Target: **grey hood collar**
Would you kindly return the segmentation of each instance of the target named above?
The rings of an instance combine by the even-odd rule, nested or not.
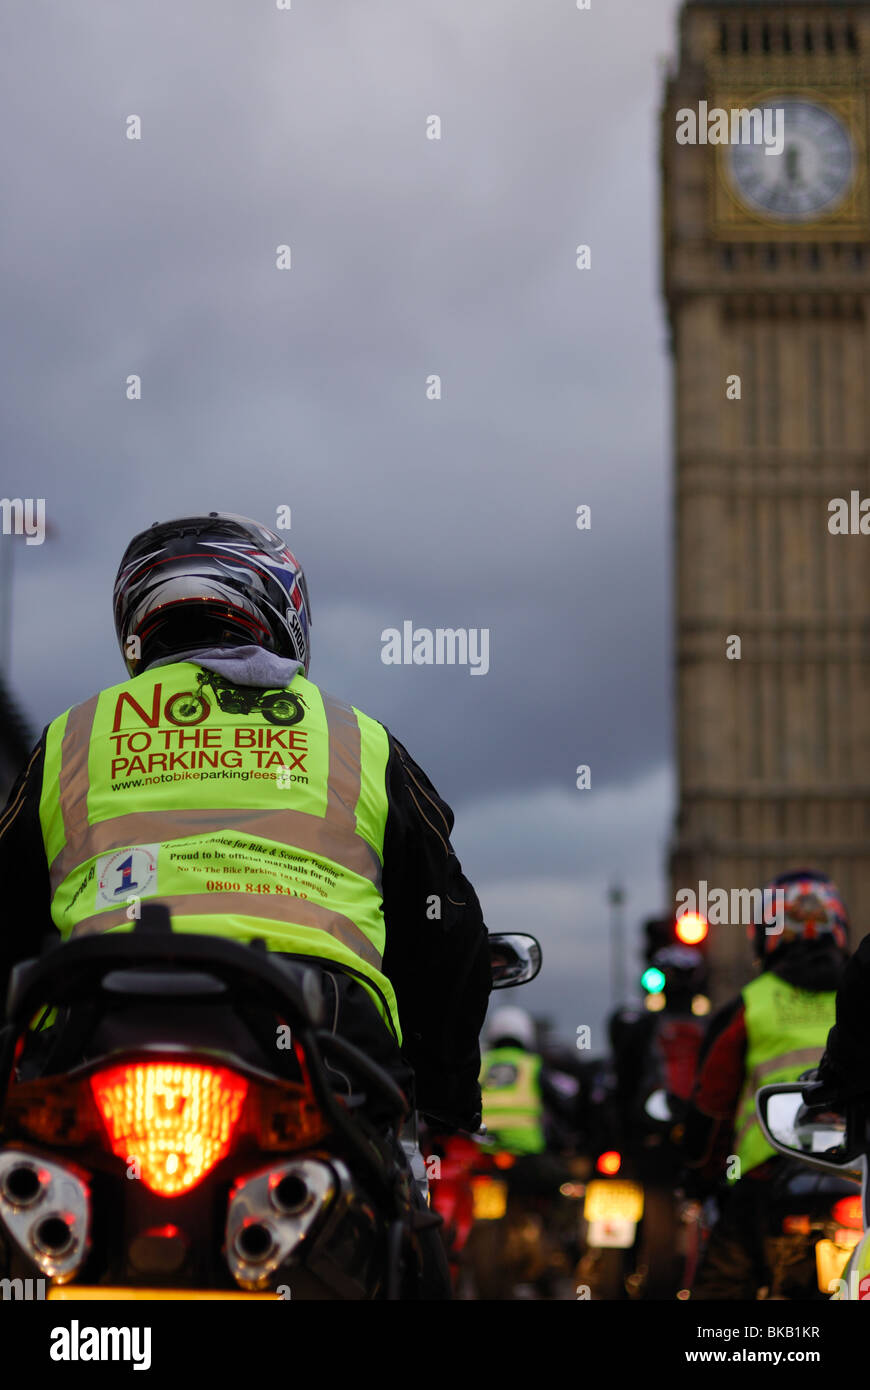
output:
[[[153,661],[146,669],[154,669],[161,666],[184,661],[190,661],[214,671],[235,685],[262,688],[286,688],[297,674],[303,670],[302,662],[283,657],[255,645],[246,646],[204,647],[187,650]]]

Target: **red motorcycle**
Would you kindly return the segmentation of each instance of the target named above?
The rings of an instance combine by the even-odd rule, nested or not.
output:
[[[501,1173],[514,1162],[510,1154],[486,1152],[476,1140],[466,1135],[456,1134],[442,1139],[426,1161],[433,1178],[429,1189],[432,1206],[443,1219],[442,1232],[455,1289],[459,1286],[466,1251],[475,1223],[498,1221],[505,1216],[507,1208],[507,1184]]]

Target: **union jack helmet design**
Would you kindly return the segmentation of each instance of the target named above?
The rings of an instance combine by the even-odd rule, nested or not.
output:
[[[838,888],[834,882],[819,872],[805,869],[782,874],[765,886],[763,916],[769,927],[782,925],[782,932],[766,930],[762,922],[756,922],[750,930],[759,955],[768,955],[797,941],[813,941],[830,939],[844,951],[848,951],[849,917]]]
[[[303,571],[288,547],[275,533],[253,520],[233,514],[215,512],[156,524],[132,539],[122,559],[114,585],[114,615],[117,635],[129,674],[135,675],[155,660],[195,646],[253,644],[301,662],[307,676],[310,659],[310,601]]]

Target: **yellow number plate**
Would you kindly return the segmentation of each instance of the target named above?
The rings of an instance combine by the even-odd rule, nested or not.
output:
[[[587,1185],[584,1206],[584,1216],[587,1222],[617,1220],[639,1222],[643,1214],[643,1188],[639,1184],[624,1180],[594,1180]]]
[[[507,1203],[507,1189],[506,1184],[496,1179],[485,1177],[474,1179],[472,1188],[473,1194],[473,1215],[475,1220],[499,1220],[505,1215]]]

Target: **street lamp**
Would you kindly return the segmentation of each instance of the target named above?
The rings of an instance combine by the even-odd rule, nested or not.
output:
[[[608,899],[611,909],[611,983],[613,1008],[617,1010],[625,1001],[625,950],[623,908],[625,900],[625,891],[621,885],[615,883],[608,891]]]

